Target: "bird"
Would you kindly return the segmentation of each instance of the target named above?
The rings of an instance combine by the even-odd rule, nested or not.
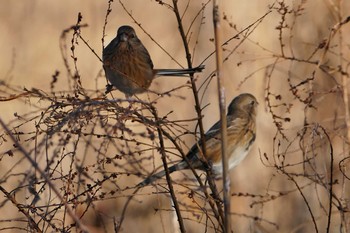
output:
[[[231,169],[238,165],[247,155],[256,137],[256,123],[257,107],[258,103],[255,97],[249,93],[243,93],[234,98],[229,104],[227,114],[227,144],[228,166]],[[217,121],[205,134],[206,146],[206,161],[211,164],[212,172],[214,176],[219,176],[223,173],[221,154],[221,122]],[[168,168],[169,173],[181,170],[192,169],[206,170],[208,168],[207,164],[203,163],[200,158],[201,139],[198,142],[194,144],[187,154],[185,159]],[[137,187],[143,187],[150,184],[156,180],[166,175],[164,170],[151,175],[136,186]]]
[[[135,31],[131,26],[126,25],[119,27],[116,37],[103,49],[103,67],[107,78],[112,85],[107,85],[107,93],[111,90],[113,86],[115,87],[129,97],[135,94],[142,93],[148,90],[154,78],[161,75],[170,76],[182,76],[188,74],[193,74],[197,72],[201,72],[204,68],[204,65],[189,69],[153,69],[153,63],[149,53],[137,36]]]

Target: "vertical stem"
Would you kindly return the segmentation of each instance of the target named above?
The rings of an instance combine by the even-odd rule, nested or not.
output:
[[[347,142],[345,143],[344,144],[345,153],[344,154],[344,159],[347,155],[349,150],[349,146],[348,144],[350,141],[350,114],[349,110],[348,85],[348,75],[345,74],[346,71],[345,70],[347,66],[344,63],[344,55],[343,51],[346,51],[343,42],[343,38],[342,29],[340,26],[339,31],[339,54],[340,64],[341,70],[345,72],[341,72],[343,91],[343,96],[345,112],[346,132],[346,138]],[[339,8],[338,17],[339,22],[342,22],[343,18],[343,13],[342,11],[344,7],[343,1],[341,0],[338,4],[338,10]],[[343,198],[346,198],[346,192],[347,188],[346,186],[347,182],[345,181],[343,176],[342,189],[342,194]],[[343,232],[347,232],[348,225],[346,221],[344,221],[344,228]],[[344,172],[346,172],[348,166],[344,166]],[[332,188],[332,184],[330,184],[331,186]],[[329,194],[332,195],[332,193]]]
[[[195,102],[195,107],[198,117],[198,123],[200,132],[202,148],[201,148],[204,155],[206,154],[206,146],[205,135],[202,120],[202,116],[199,99],[198,96],[198,92],[195,81],[193,75],[194,74],[190,74],[191,85],[194,96]],[[188,68],[192,68],[191,53],[190,53],[184,30],[182,24],[182,22],[177,3],[178,0],[173,0],[174,12],[176,16],[178,23],[179,29],[185,50]]]
[[[207,162],[206,159],[206,143],[204,129],[202,119],[202,110],[200,106],[200,102],[198,96],[198,92],[193,74],[190,75],[191,85],[195,101],[195,107],[197,114],[200,133],[201,147],[203,157],[199,152],[199,155],[203,161]],[[212,192],[212,197],[214,198],[217,208],[216,212],[215,207],[211,201],[208,193],[204,188],[203,191],[208,199],[210,205],[214,213],[214,214],[222,228],[224,228],[223,223],[224,219],[223,212],[221,206],[221,202],[219,199],[219,195],[215,183],[213,178],[212,180],[212,172],[210,169],[206,171],[207,173],[207,178],[209,186]],[[173,0],[174,12],[176,16],[179,28],[179,30],[183,43],[185,50],[188,66],[188,68],[192,68],[191,56],[188,45],[185,32],[183,28],[182,21],[177,4],[178,0]]]
[[[155,118],[159,140],[160,146],[161,157],[163,164],[165,172],[166,178],[168,184],[169,190],[174,207],[177,217],[179,223],[180,231],[184,233],[186,232],[185,228],[178,201],[177,200],[175,193],[170,176],[168,165],[166,159],[165,148],[163,136],[163,133],[161,129],[160,121],[157,114],[156,109],[152,107],[152,112]]]
[[[184,233],[186,232],[184,225],[183,218],[182,218],[180,209],[175,193],[170,176],[167,164],[166,157],[164,149],[164,143],[162,133],[162,132],[159,128],[157,129],[161,146],[160,149],[162,155],[161,156],[162,161],[166,172],[166,179],[168,184],[169,190],[174,208],[176,213],[179,226],[181,232]]]
[[[344,71],[342,74],[342,80],[343,92],[343,96],[345,107],[345,120],[347,128],[346,135],[347,141],[350,142],[350,115],[349,108],[348,89],[348,82],[347,80],[348,78]],[[343,68],[347,66],[344,65],[344,55],[343,51],[345,51],[345,49],[343,46],[342,28],[340,26],[339,29],[339,61],[341,69],[343,72],[345,69]],[[338,19],[340,23],[343,21],[341,12],[339,11]],[[341,2],[343,1],[339,2],[339,9],[343,9]]]
[[[214,33],[216,52],[216,70],[218,90],[219,104],[220,115],[221,127],[221,151],[223,171],[223,187],[224,191],[223,195],[224,207],[224,232],[229,233],[230,231],[230,178],[228,174],[227,144],[227,125],[226,114],[225,93],[224,82],[222,76],[222,63],[223,65],[222,56],[222,50],[221,46],[222,42],[222,32],[220,23],[220,19],[219,0],[213,0],[213,15]]]

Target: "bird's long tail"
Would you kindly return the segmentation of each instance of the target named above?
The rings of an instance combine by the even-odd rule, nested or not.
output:
[[[143,181],[139,183],[136,187],[143,187],[148,185],[156,180],[161,178],[162,177],[166,175],[166,174],[165,170],[163,170],[158,172],[154,174],[153,174],[147,178]],[[186,161],[182,161],[168,168],[169,174],[173,172],[178,170],[182,170],[188,168],[188,165]]]
[[[155,69],[157,75],[160,76],[185,76],[191,74],[197,73],[202,71],[205,67],[204,65],[202,65],[189,69]]]

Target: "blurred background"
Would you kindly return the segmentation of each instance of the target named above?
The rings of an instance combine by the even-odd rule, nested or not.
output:
[[[186,54],[171,1],[138,0],[118,1],[67,0],[55,1],[12,1],[0,0],[0,36],[1,117],[21,145],[62,192],[63,197],[92,232],[114,232],[122,217],[122,210],[135,185],[161,166],[158,140],[152,139],[154,128],[136,118],[131,118],[123,109],[130,103],[121,102],[116,109],[105,100],[122,100],[125,95],[117,90],[104,96],[106,81],[101,61],[102,50],[116,35],[118,27],[122,25],[132,26],[152,57],[155,68],[187,68]],[[305,1],[234,0],[222,2],[222,27],[224,58],[223,74],[227,104],[240,93],[250,92],[259,100],[257,139],[247,158],[237,167],[230,172],[232,197],[231,206],[233,232],[350,232],[348,151],[350,119],[348,107],[349,50],[350,28],[346,18],[350,16],[350,2],[341,0]],[[43,232],[76,231],[62,204],[45,181],[18,149],[5,132],[1,130],[0,184],[2,188],[1,206],[0,228],[2,232],[36,231],[20,208],[31,216]],[[219,118],[218,97],[215,73],[215,50],[212,17],[212,1],[177,1],[194,65],[205,64],[205,70],[195,76],[203,117],[204,130],[208,130]],[[158,117],[168,120],[166,128],[186,153],[195,142],[198,131],[194,98],[188,77],[160,77],[153,82],[148,93],[137,95],[138,99],[152,104],[157,110]],[[180,232],[165,181],[161,179],[154,184],[139,191],[128,207],[120,232]],[[187,232],[222,232],[190,171],[172,173]],[[171,140],[165,140],[169,162],[181,159]],[[106,101],[100,105],[87,105],[77,94],[84,93],[93,101]],[[77,24],[79,11],[82,16],[78,37],[70,28]],[[140,113],[152,118],[147,109],[141,107]],[[84,114],[73,112],[75,108],[84,109]],[[74,106],[74,96],[82,102]],[[222,191],[222,183],[217,180],[218,189]],[[112,10],[106,18],[108,6]],[[157,95],[152,92],[168,94]]]

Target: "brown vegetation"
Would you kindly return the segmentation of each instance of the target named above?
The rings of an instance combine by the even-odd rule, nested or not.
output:
[[[162,179],[145,188],[135,189],[137,183],[166,164],[180,160],[193,144],[219,117],[216,76],[215,49],[211,1],[85,1],[60,1],[50,2],[37,0],[29,2],[3,1],[0,10],[1,43],[0,98],[1,105],[0,158],[0,232],[180,232],[178,218],[187,232],[222,232],[223,221],[222,198],[222,182],[216,179],[217,193],[207,185],[204,173],[197,171],[202,187],[191,171],[173,173],[170,180]],[[350,61],[350,2],[338,0],[312,1],[282,1],[252,0],[248,1],[222,1],[223,75],[227,103],[239,93],[248,92],[255,95],[259,102],[257,139],[248,157],[231,172],[231,227],[233,232],[350,232],[349,201],[349,162],[350,122],[348,85]],[[127,100],[122,93],[115,91],[105,95],[106,81],[100,59],[103,47],[114,37],[118,27],[125,24],[132,25],[152,57],[155,68],[176,68],[205,64],[205,71],[190,78],[159,78],[153,82],[149,92]]]

